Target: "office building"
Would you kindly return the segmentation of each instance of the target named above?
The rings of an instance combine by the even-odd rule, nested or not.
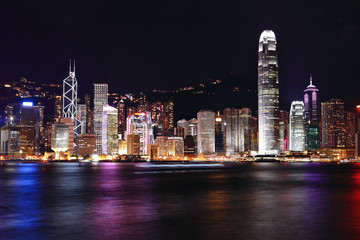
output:
[[[179,157],[184,156],[184,141],[182,137],[168,137],[168,156]]]
[[[200,154],[206,155],[210,155],[215,153],[215,114],[213,111],[209,110],[200,110],[197,114],[197,153]]]
[[[218,112],[215,119],[215,152],[218,153],[223,153],[224,151],[224,141],[225,143],[224,134],[224,123],[223,118],[220,114],[220,112]]]
[[[280,110],[279,130],[279,137],[280,135],[279,142],[279,147],[280,151],[285,151],[289,149],[289,123],[290,115],[288,111]]]
[[[118,129],[119,139],[124,139],[125,136],[124,136],[126,129],[126,110],[124,101],[121,99],[117,106],[118,114]]]
[[[103,107],[102,132],[102,154],[110,154],[108,155],[118,154],[118,110],[115,108],[107,105]]]
[[[276,48],[276,38],[274,32],[270,30],[265,30],[260,34],[258,53],[258,119],[259,129],[258,127],[259,135],[259,154],[277,154],[279,149],[279,89],[278,66],[278,56]]]
[[[61,118],[60,121],[60,123],[66,124],[68,127],[68,152],[71,154],[75,153],[74,152],[74,124],[73,119],[69,118]]]
[[[305,124],[307,135],[307,149],[311,151],[314,150],[320,149],[319,142],[320,144],[320,108],[319,95],[319,91],[313,83],[312,79],[312,75],[310,73],[310,83],[304,91],[304,95],[305,117]],[[313,135],[318,134],[319,135]]]
[[[305,110],[304,103],[301,101],[293,101],[291,105],[290,114],[289,126],[290,132],[290,149],[288,150],[295,151],[304,151],[305,149],[306,141],[305,143],[306,138],[305,121]]]
[[[64,123],[54,123],[56,124],[52,124],[51,139],[51,148],[55,153],[64,152],[68,150],[69,148],[69,139],[70,135],[74,136],[72,135],[74,134],[69,134],[69,125],[68,125]],[[69,119],[70,121],[72,120],[70,119]]]
[[[140,155],[147,155],[148,151],[148,145],[154,144],[153,143],[154,139],[153,134],[151,117],[151,113],[149,112],[137,112],[127,117],[127,134],[132,134],[141,136],[140,137]]]
[[[21,150],[20,145],[20,137],[21,127],[19,126],[3,126],[1,128],[0,149],[0,153],[3,155],[8,156],[12,158],[21,157],[20,150]]]
[[[342,99],[332,99],[328,101],[321,103],[321,120],[322,122],[321,127],[322,141],[321,148],[343,148],[346,146],[345,141],[345,127],[344,114],[345,116],[344,109],[344,103]]]
[[[108,104],[108,84],[104,83],[94,83],[94,132],[96,136],[96,148],[97,154],[102,154],[102,125],[103,111],[103,107]]]

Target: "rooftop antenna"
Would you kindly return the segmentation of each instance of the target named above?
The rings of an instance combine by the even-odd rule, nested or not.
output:
[[[69,59],[69,75],[71,72],[71,59]]]
[[[312,85],[312,73],[310,73],[310,85]]]
[[[73,71],[75,76],[75,58],[74,60],[74,66]]]

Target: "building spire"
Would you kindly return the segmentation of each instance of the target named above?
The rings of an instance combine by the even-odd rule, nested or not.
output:
[[[71,72],[71,59],[69,59],[69,76]]]
[[[75,60],[74,58],[73,63],[74,65],[73,70],[74,76],[75,74]]]
[[[312,84],[312,73],[310,73],[310,87]]]

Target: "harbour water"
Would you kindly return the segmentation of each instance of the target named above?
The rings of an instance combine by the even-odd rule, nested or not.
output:
[[[256,163],[192,164],[126,163],[101,163],[97,164],[59,163],[42,164],[30,163],[7,163],[0,166],[0,239],[239,239],[358,239],[360,235],[360,164],[290,163]]]

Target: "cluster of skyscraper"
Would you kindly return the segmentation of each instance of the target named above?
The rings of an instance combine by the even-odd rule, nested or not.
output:
[[[154,157],[183,156],[210,156],[221,155],[226,156],[255,155],[278,155],[288,151],[299,152],[309,151],[315,153],[321,151],[328,155],[334,154],[350,156],[359,156],[360,122],[358,118],[360,107],[354,112],[344,111],[344,102],[340,99],[332,99],[320,104],[319,91],[314,84],[310,74],[310,83],[304,91],[303,101],[293,101],[289,111],[279,110],[279,72],[276,36],[272,30],[264,30],[260,36],[258,50],[258,116],[255,116],[249,108],[227,108],[216,113],[211,110],[200,110],[197,114],[197,118],[189,120],[181,119],[174,127],[174,102],[170,100],[165,102],[157,101],[151,103],[147,101],[143,93],[136,100],[131,93],[110,101],[112,94],[108,94],[108,83],[94,83],[93,107],[92,108],[90,95],[86,93],[83,104],[78,101],[78,84],[75,73],[75,63],[70,62],[69,75],[63,82],[63,95],[55,97],[53,122],[44,124],[44,107],[28,102],[7,105],[5,111],[6,115],[5,124],[1,129],[0,152],[8,156],[40,155],[40,145],[46,149],[50,147],[57,153],[64,152],[77,155],[150,155]],[[22,96],[28,96],[27,91],[21,91]],[[23,84],[30,83],[25,79],[21,79]]]

